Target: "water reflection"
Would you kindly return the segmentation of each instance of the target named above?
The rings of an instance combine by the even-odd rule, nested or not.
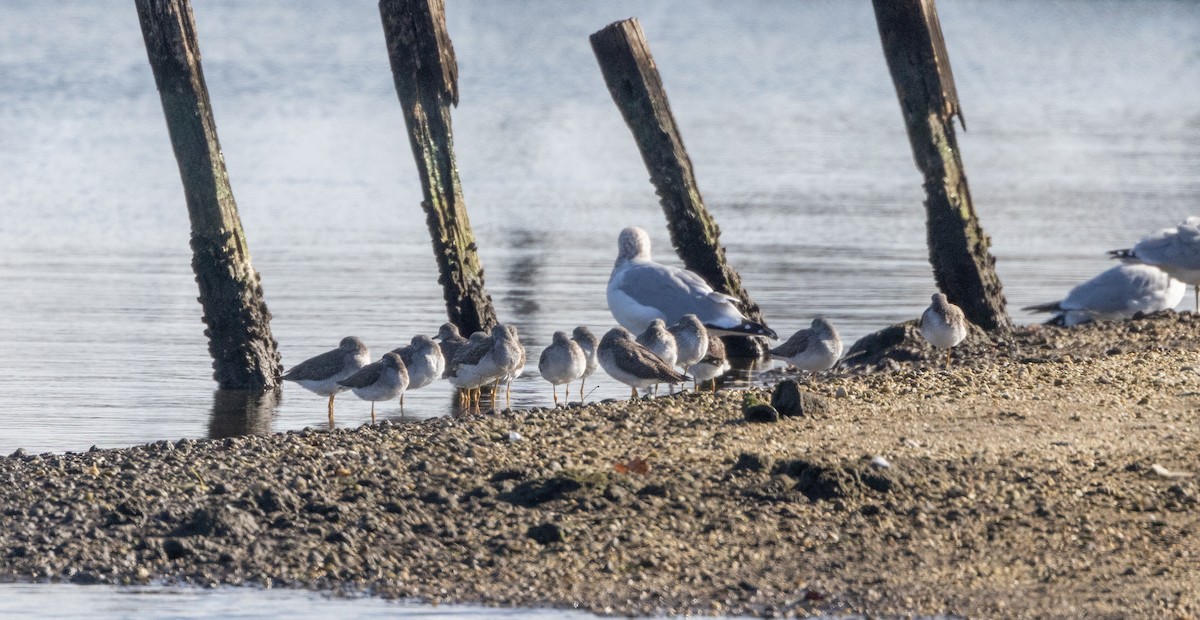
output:
[[[263,391],[259,390],[214,390],[208,433],[210,439],[257,434],[267,434],[271,433],[275,410],[282,400],[282,391],[277,389]]]

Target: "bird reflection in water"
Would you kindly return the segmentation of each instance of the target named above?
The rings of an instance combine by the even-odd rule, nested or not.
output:
[[[274,413],[282,398],[280,389],[267,390],[215,390],[209,425],[208,437],[212,439],[257,434],[267,434],[271,433]]]

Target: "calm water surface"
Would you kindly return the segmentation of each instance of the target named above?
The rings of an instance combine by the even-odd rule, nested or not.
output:
[[[721,226],[730,258],[775,329],[788,334],[824,314],[850,339],[920,313],[934,287],[925,252],[922,194],[868,2],[544,2],[455,1],[447,11],[460,69],[461,103],[454,113],[457,158],[490,290],[502,320],[516,322],[530,351],[530,368],[514,387],[515,406],[549,405],[549,387],[536,376],[536,358],[554,330],[587,324],[600,334],[612,324],[603,296],[620,228],[634,223],[650,230],[660,259],[674,261],[648,174],[599,74],[586,36],[611,21],[637,15],[646,31],[709,207]],[[117,0],[76,3],[12,0],[0,6],[0,389],[4,418],[0,454],[124,446],[156,440],[321,426],[325,400],[288,384],[278,402],[240,403],[235,395],[215,395],[188,247],[188,223],[177,171],[132,3]],[[412,162],[373,1],[258,3],[200,0],[194,3],[207,79],[230,176],[286,366],[333,347],[344,335],[359,335],[378,354],[432,332],[445,316]],[[1072,285],[1110,266],[1103,253],[1199,211],[1200,184],[1200,5],[1191,2],[943,1],[939,6],[969,131],[959,135],[972,190],[1016,321],[1032,321],[1018,307],[1060,298]],[[447,413],[452,391],[443,383],[408,394],[404,418],[422,418]],[[368,419],[369,404],[344,396],[337,407],[340,424],[355,425]],[[625,396],[625,387],[599,376],[589,399]],[[402,418],[395,403],[380,408],[384,418]]]

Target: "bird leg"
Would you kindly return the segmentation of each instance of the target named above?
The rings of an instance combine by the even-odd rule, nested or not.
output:
[[[557,395],[557,386],[554,384],[552,384],[552,391],[554,404],[557,406],[558,402]]]
[[[330,394],[328,402],[328,421],[331,428],[334,423],[334,394]]]
[[[375,401],[371,401],[371,424],[374,425],[376,424],[375,403]]]
[[[582,401],[584,397],[584,387],[585,379],[581,378],[580,387],[580,400]]]
[[[630,399],[636,399],[638,396],[637,391],[635,387],[631,386],[631,395]]]
[[[948,348],[947,351],[945,366],[948,369],[950,366],[951,361],[952,349]]]
[[[1195,303],[1195,308],[1197,313],[1200,313],[1200,285],[1194,285]]]
[[[716,378],[712,378],[714,379],[711,379],[711,391],[714,396],[717,390],[716,379]]]
[[[511,408],[511,389],[512,381],[508,381],[506,385],[506,408]]]

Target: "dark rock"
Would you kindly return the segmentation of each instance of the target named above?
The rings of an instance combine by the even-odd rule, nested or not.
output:
[[[774,389],[771,399],[771,406],[775,408],[781,416],[788,417],[810,416],[824,414],[830,410],[830,405],[825,398],[801,390],[798,382],[793,379],[788,379],[779,383]]]
[[[501,494],[500,499],[515,505],[526,507],[534,507],[547,502],[562,498],[568,494],[579,489],[583,486],[579,481],[565,476],[558,476],[544,480],[528,481],[516,486],[512,491]]]
[[[334,530],[334,531],[325,536],[324,541],[332,543],[351,544],[352,540],[348,534],[340,530]]]
[[[563,542],[565,539],[565,531],[559,526],[552,523],[542,523],[544,524],[530,527],[526,533],[529,537],[540,544],[545,545],[558,542]]]
[[[750,422],[760,422],[764,423],[777,422],[779,418],[779,414],[773,406],[762,404],[754,405],[744,409],[743,414],[745,419]]]
[[[732,468],[735,471],[747,470],[756,472],[765,470],[768,466],[766,458],[756,454],[748,453],[740,453]]]
[[[292,513],[297,511],[300,505],[300,500],[289,490],[285,488],[280,488],[268,487],[255,496],[254,500],[257,505],[263,512],[268,514],[276,512],[287,512]]]
[[[631,498],[631,494],[629,490],[622,486],[617,484],[607,486],[604,493],[604,498],[614,503],[621,504],[627,503]]]
[[[648,484],[640,489],[637,493],[640,496],[647,496],[666,497],[668,494],[668,489],[664,485],[656,484]]]
[[[168,559],[178,559],[190,555],[192,552],[191,548],[178,539],[171,538],[163,541],[162,546],[162,550]]]

